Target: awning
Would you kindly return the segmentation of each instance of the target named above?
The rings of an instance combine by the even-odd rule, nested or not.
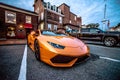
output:
[[[32,24],[25,23],[24,26],[24,28],[32,28]]]

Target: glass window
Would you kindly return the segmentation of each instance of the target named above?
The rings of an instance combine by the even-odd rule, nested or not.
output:
[[[90,33],[98,33],[99,30],[97,29],[90,29]]]
[[[51,24],[48,24],[48,30],[51,30]]]
[[[82,27],[81,32],[89,32],[89,29],[83,28]]]
[[[57,8],[54,4],[53,6],[53,10],[56,11]]]
[[[41,30],[45,29],[44,28],[44,23],[41,23]]]
[[[42,34],[45,35],[55,36],[57,35],[53,32],[49,31],[43,31]]]
[[[45,2],[43,2],[44,7],[46,8],[47,7],[47,3]]]
[[[13,27],[8,27],[7,32],[7,36],[11,37],[15,37],[15,28]]]
[[[54,30],[57,30],[57,25],[54,25]]]
[[[6,11],[5,13],[5,17],[6,21],[5,19],[6,23],[12,23],[16,24],[16,13],[10,11]]]
[[[75,22],[77,18],[75,15]]]
[[[62,17],[59,17],[59,23],[62,23]]]
[[[51,5],[49,1],[47,4],[47,8],[50,9],[51,9]]]
[[[44,18],[44,13],[42,11],[41,16],[41,20],[45,19]]]
[[[54,32],[48,31],[42,31],[43,36],[44,35],[53,36],[68,36],[65,34],[61,33],[59,34]]]
[[[26,23],[31,23],[31,16],[26,16]]]
[[[61,13],[61,9],[58,8],[58,13],[62,14]]]

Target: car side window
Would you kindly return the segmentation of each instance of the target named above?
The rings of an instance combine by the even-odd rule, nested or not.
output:
[[[101,30],[98,29],[90,29],[90,33],[97,33]]]
[[[81,29],[81,32],[84,33],[88,33],[89,31],[89,29],[85,29],[87,28],[83,29],[85,28]]]

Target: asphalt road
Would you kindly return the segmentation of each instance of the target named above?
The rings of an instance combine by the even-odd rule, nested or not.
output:
[[[28,80],[120,80],[120,48],[118,47],[112,47],[114,48],[109,47],[105,47],[100,44],[98,45],[88,44],[89,48],[90,46],[90,51],[91,55],[89,59],[86,61],[80,62],[82,63],[77,64],[70,68],[55,68],[48,65],[42,62],[38,62],[35,58],[34,54],[27,46],[27,55],[26,68],[24,67],[22,71],[23,71],[22,77],[24,76],[26,77],[21,79]],[[20,77],[21,67],[21,63],[23,59],[23,55],[25,52],[25,45],[10,45],[6,46],[0,46],[0,80],[18,80],[19,75]],[[25,73],[24,70],[26,70],[26,75],[23,73]]]

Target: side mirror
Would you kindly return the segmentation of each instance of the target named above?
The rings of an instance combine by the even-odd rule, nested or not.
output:
[[[97,33],[100,33],[100,30],[96,30]]]

